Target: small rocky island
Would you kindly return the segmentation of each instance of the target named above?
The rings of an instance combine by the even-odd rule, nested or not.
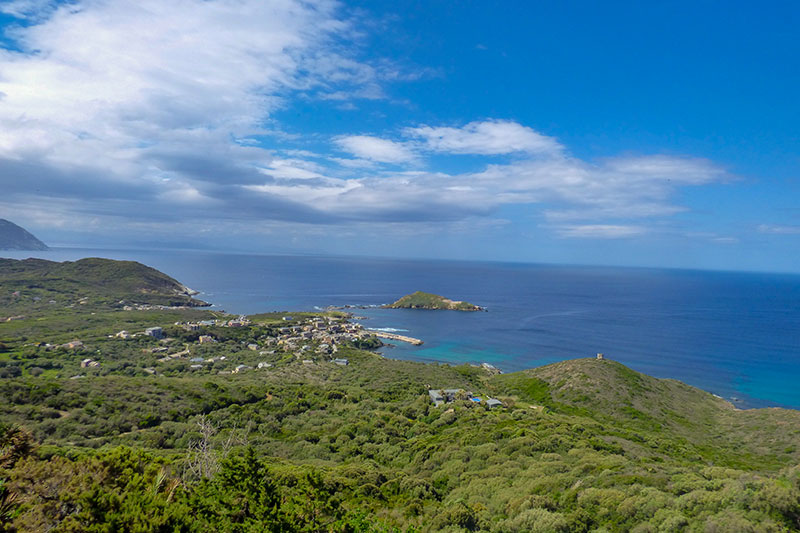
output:
[[[418,309],[441,310],[476,311],[485,311],[485,308],[462,301],[456,301],[437,295],[420,291],[417,291],[403,297],[391,304],[384,306],[385,308],[400,309]]]

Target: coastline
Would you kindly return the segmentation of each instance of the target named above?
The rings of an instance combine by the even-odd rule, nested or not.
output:
[[[457,363],[486,361],[508,372],[536,366],[578,355],[605,352],[635,369],[653,376],[674,378],[728,398],[738,397],[747,408],[776,406],[800,409],[800,391],[791,378],[800,374],[800,361],[795,326],[800,320],[800,311],[787,300],[800,289],[800,278],[780,275],[717,272],[452,262],[445,265],[423,261],[381,261],[359,258],[337,258],[218,253],[210,251],[53,249],[46,253],[4,254],[21,260],[32,255],[51,260],[73,260],[95,256],[137,261],[152,266],[202,293],[199,297],[214,303],[212,310],[224,309],[239,314],[292,309],[319,311],[315,306],[364,307],[355,314],[369,317],[364,327],[407,329],[401,333],[424,340],[424,346],[400,345],[383,353],[397,358]],[[452,294],[489,306],[491,313],[422,313],[417,310],[383,310],[378,308],[408,287],[410,278],[443,294]],[[458,268],[459,276],[442,273],[451,266]],[[727,287],[726,297],[720,300],[719,286]]]

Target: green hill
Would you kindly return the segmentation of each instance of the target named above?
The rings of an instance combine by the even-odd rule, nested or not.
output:
[[[531,405],[541,405],[560,413],[588,417],[623,428],[645,431],[657,437],[676,438],[709,460],[742,467],[786,465],[786,461],[800,459],[797,453],[800,442],[800,411],[784,409],[762,409],[740,410],[721,398],[673,379],[660,379],[639,373],[615,361],[592,359],[570,360],[520,372],[495,376],[490,380],[497,393]],[[628,451],[635,451],[638,446],[635,439],[624,443]]]
[[[479,311],[483,308],[463,301],[454,301],[444,297],[437,295],[420,291],[416,291],[399,299],[395,302],[386,306],[386,308],[403,309],[455,310],[462,311]]]
[[[5,219],[0,219],[0,250],[49,250],[45,244],[23,228]]]
[[[720,398],[674,380],[652,378],[611,360],[578,359],[499,376],[478,367],[391,360],[358,349],[352,340],[338,340],[332,353],[329,336],[347,330],[346,315],[305,313],[255,315],[248,320],[196,308],[120,310],[118,300],[190,298],[177,280],[137,263],[87,259],[68,264],[34,260],[0,263],[0,295],[15,287],[14,315],[0,325],[0,531],[135,531],[528,532],[658,532],[799,531],[800,520],[800,412],[783,409],[739,410]],[[429,389],[457,389],[452,402],[435,407]],[[88,293],[75,305],[50,305],[34,298],[46,294],[66,302]],[[144,334],[153,325],[163,328],[164,339]],[[83,342],[75,348],[61,345],[76,338]],[[136,335],[126,338],[113,334],[123,329]],[[500,407],[489,408],[488,398],[500,400]]]
[[[175,306],[206,306],[206,303],[192,298],[192,291],[172,278],[152,268],[133,261],[119,261],[97,258],[87,258],[72,262],[55,262],[39,259],[14,260],[10,259],[0,259],[0,307],[12,308],[29,305],[31,301],[43,302],[53,300],[59,303],[72,303],[84,299],[115,305],[120,302]]]

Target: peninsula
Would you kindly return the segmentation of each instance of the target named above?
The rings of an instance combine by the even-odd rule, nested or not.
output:
[[[417,309],[440,310],[475,311],[481,311],[486,309],[479,306],[463,301],[456,301],[437,295],[420,291],[417,291],[403,297],[391,304],[384,306],[385,308],[400,309]]]
[[[45,244],[23,228],[5,219],[0,219],[0,250],[17,250],[21,251],[32,250],[41,251],[50,249]]]
[[[135,261],[118,261],[101,258],[86,258],[75,261],[57,262],[32,258],[21,260],[0,258],[0,283],[5,291],[0,294],[0,308],[8,309],[33,305],[37,307],[46,306],[46,302],[70,302],[89,301],[113,308],[166,306],[171,307],[209,307],[208,303],[192,297],[198,293],[159,271]]]

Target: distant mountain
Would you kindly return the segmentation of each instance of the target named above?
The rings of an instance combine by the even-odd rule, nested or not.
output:
[[[49,248],[42,242],[23,228],[5,219],[0,219],[0,250],[48,250]]]

